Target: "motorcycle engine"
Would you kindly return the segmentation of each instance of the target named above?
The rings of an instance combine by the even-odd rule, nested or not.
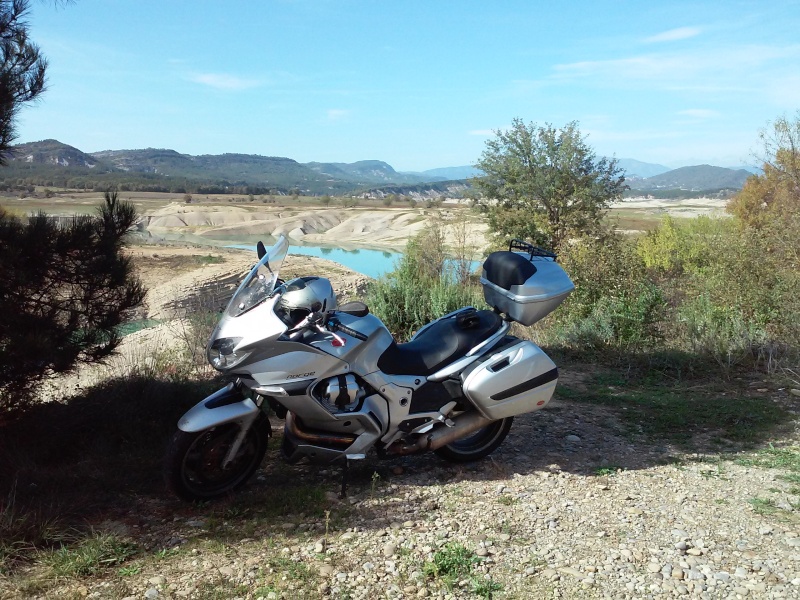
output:
[[[360,401],[365,395],[365,391],[357,382],[355,376],[351,374],[345,375],[338,375],[320,383],[316,388],[318,400],[329,411],[333,413],[344,412],[351,412],[357,409]]]

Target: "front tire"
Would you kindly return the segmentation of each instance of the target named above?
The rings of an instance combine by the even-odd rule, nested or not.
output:
[[[268,422],[265,417],[259,416],[251,426],[236,455],[226,468],[222,468],[222,463],[241,426],[235,423],[228,423],[198,432],[185,432],[179,429],[170,440],[165,459],[165,478],[168,488],[180,498],[187,501],[202,501],[217,498],[237,489],[246,483],[260,465],[266,452],[268,437]]]
[[[449,461],[459,463],[475,461],[486,457],[499,447],[509,432],[513,421],[513,416],[490,423],[485,427],[467,436],[434,451],[439,456]]]

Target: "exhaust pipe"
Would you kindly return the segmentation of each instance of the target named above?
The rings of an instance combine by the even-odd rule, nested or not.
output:
[[[394,444],[388,448],[390,454],[407,455],[429,450],[436,450],[489,425],[492,421],[473,411],[455,417],[453,427],[441,426],[426,434],[421,435],[415,443],[407,445]]]
[[[301,421],[292,412],[287,412],[285,419],[285,424],[288,431],[295,436],[303,441],[322,446],[339,445],[348,447],[356,440],[356,436],[345,434],[338,435],[330,433],[306,431],[300,429]]]

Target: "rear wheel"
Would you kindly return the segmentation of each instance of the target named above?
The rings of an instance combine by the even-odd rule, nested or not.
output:
[[[485,427],[467,436],[436,450],[436,454],[452,462],[468,462],[478,460],[487,456],[497,449],[504,440],[510,430],[513,420],[513,416],[490,423]]]
[[[266,452],[268,437],[268,422],[263,416],[259,416],[249,429],[236,455],[228,465],[223,468],[223,462],[241,427],[235,423],[229,423],[198,432],[177,431],[170,442],[165,460],[165,478],[168,486],[178,497],[189,501],[208,500],[216,498],[241,487],[253,474],[259,466]]]

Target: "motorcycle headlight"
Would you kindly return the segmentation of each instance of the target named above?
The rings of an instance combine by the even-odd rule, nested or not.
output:
[[[221,338],[217,339],[208,347],[207,356],[209,362],[216,370],[226,370],[231,368],[240,363],[249,356],[251,352],[247,351],[234,351],[235,346],[243,339],[238,336],[233,338]]]

